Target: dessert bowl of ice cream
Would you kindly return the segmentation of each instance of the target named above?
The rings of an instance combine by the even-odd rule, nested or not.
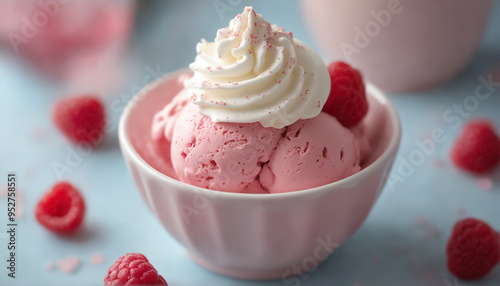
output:
[[[186,248],[190,257],[202,266],[221,274],[244,279],[286,279],[312,269],[325,259],[361,226],[384,186],[399,146],[401,129],[397,112],[387,97],[372,85],[366,83],[366,97],[369,108],[361,121],[347,128],[333,116],[322,111],[330,92],[331,81],[325,65],[314,51],[281,28],[270,25],[248,6],[227,28],[219,30],[213,43],[202,40],[197,47],[198,55],[189,68],[171,73],[146,87],[134,97],[125,109],[120,120],[119,137],[123,155],[144,200],[169,233]]]

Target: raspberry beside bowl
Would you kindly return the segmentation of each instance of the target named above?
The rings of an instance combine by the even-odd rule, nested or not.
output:
[[[189,70],[179,70],[146,87],[129,102],[120,119],[119,138],[123,156],[145,202],[171,235],[186,248],[191,258],[208,269],[232,277],[255,280],[274,279],[286,279],[297,274],[290,271],[293,264],[304,265],[303,271],[309,270],[325,259],[360,227],[374,204],[386,181],[400,143],[401,127],[396,110],[387,97],[371,85],[367,85],[368,98],[383,112],[381,121],[368,124],[376,127],[377,141],[365,165],[361,171],[345,179],[316,188],[294,192],[274,194],[247,194],[220,192],[188,185],[177,180],[172,167],[168,165],[169,156],[155,158],[146,155],[152,146],[149,135],[152,118],[182,87],[178,79],[188,74]]]

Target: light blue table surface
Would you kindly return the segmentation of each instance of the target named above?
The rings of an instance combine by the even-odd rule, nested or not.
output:
[[[18,266],[16,279],[7,278],[6,199],[0,197],[0,285],[101,285],[106,271],[116,258],[128,252],[143,252],[171,285],[283,285],[282,281],[253,282],[233,279],[218,275],[199,267],[187,257],[183,248],[163,228],[143,202],[126,167],[119,149],[116,128],[99,148],[83,158],[80,164],[63,177],[79,187],[84,194],[88,207],[84,230],[72,237],[61,237],[48,232],[35,221],[33,210],[38,199],[58,179],[50,166],[55,162],[64,162],[69,144],[54,127],[50,120],[50,110],[63,88],[54,82],[48,81],[25,63],[0,50],[0,186],[4,185],[8,170],[17,172],[19,187],[25,195],[25,213],[18,226]],[[407,158],[416,147],[415,140],[423,140],[437,127],[442,128],[447,137],[414,173],[393,188],[386,187],[366,221],[355,235],[342,246],[300,285],[453,285],[454,279],[446,270],[444,248],[452,226],[460,217],[458,213],[462,208],[471,216],[486,220],[500,231],[500,169],[493,174],[494,188],[487,192],[478,188],[478,178],[459,171],[450,165],[448,153],[459,130],[441,120],[442,114],[475,92],[479,75],[487,75],[492,66],[500,64],[500,1],[497,1],[482,43],[472,62],[451,82],[433,91],[390,96],[402,117],[403,135],[395,171],[401,166],[401,158]],[[146,67],[158,68],[164,73],[187,66],[194,59],[194,48],[199,38],[213,39],[216,29],[225,26],[233,16],[243,10],[243,4],[219,18],[210,1],[168,1],[156,5],[150,19],[142,18],[134,36],[125,66],[128,70],[126,83],[106,100],[108,110],[113,99],[130,93],[134,87],[141,86]],[[280,24],[299,38],[317,49],[300,14],[300,7],[293,1],[252,1],[252,5],[272,23]],[[493,120],[500,132],[500,88],[496,88],[489,100],[483,101],[470,117],[485,117]],[[83,263],[73,274],[64,274],[59,270],[47,271],[45,265],[70,255],[81,257]],[[500,285],[500,266],[483,280],[470,283],[456,281],[460,285]],[[89,262],[92,253],[102,253],[107,261],[98,266]],[[115,127],[121,113],[108,112]],[[445,164],[441,169],[436,167],[436,160]],[[426,219],[427,225],[419,226],[417,222]],[[42,137],[33,135],[43,129]]]

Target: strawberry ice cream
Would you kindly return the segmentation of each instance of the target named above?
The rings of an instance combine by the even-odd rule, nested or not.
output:
[[[252,182],[257,179],[263,164],[269,161],[280,140],[286,129],[265,128],[258,123],[214,123],[209,117],[199,114],[194,105],[189,104],[182,111],[177,121],[173,135],[171,149],[171,158],[174,169],[180,180],[197,186],[215,190],[226,190],[234,192],[241,192]]]
[[[152,136],[157,145],[165,146],[170,142],[170,157],[173,168],[180,181],[196,186],[219,191],[243,193],[277,193],[303,190],[316,187],[343,179],[359,171],[363,157],[370,151],[360,124],[349,129],[343,126],[334,116],[321,110],[329,97],[332,83],[329,72],[320,57],[305,44],[283,29],[270,24],[248,6],[244,12],[232,20],[229,27],[219,30],[213,43],[203,40],[197,46],[198,55],[190,67],[194,74],[184,81],[184,89],[167,105],[155,115],[152,126]]]
[[[264,165],[259,177],[259,181],[265,189],[272,193],[295,191],[314,187],[334,182],[354,174],[360,170],[360,152],[356,139],[350,130],[344,127],[333,117],[323,112],[314,118],[297,122],[287,128],[287,130],[268,163]]]

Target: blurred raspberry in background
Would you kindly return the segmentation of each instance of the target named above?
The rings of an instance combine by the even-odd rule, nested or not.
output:
[[[131,0],[110,0],[106,1],[92,0],[49,0],[33,1],[1,0],[0,5],[0,40],[1,48],[28,61],[46,76],[70,84],[75,88],[87,86],[87,91],[90,84],[98,92],[112,81],[113,77],[120,77],[115,73],[119,70],[117,67],[123,55],[133,24],[135,3]]]

